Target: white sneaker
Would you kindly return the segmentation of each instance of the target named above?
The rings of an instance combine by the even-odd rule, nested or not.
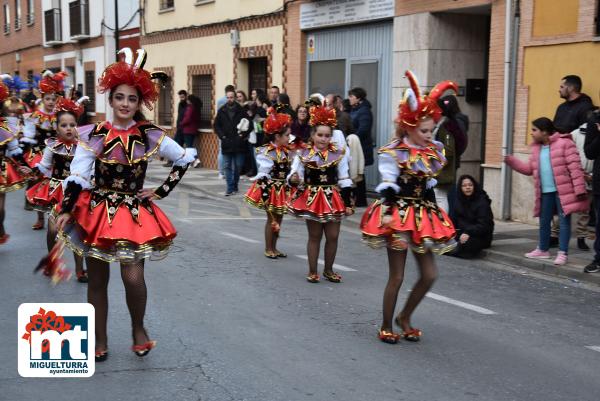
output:
[[[218,178],[224,180],[226,178],[225,175],[224,175],[220,173],[218,174]]]
[[[192,162],[192,167],[195,168],[199,167],[201,163],[199,159],[195,159],[193,163]]]

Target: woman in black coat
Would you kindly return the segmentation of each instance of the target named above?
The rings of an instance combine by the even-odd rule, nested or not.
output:
[[[462,175],[459,179],[457,185],[457,197],[455,206],[451,214],[451,218],[455,225],[457,233],[458,246],[453,256],[469,258],[477,256],[481,250],[491,246],[494,228],[494,219],[491,207],[491,200],[487,194],[473,177],[469,175]]]

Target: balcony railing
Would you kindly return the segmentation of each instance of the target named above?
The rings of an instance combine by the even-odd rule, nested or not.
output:
[[[45,38],[46,44],[54,44],[62,42],[61,17],[61,12],[60,8],[53,8],[45,11],[44,10],[45,31]]]
[[[5,22],[4,25],[4,34],[6,35],[10,33],[10,24],[9,22]]]
[[[85,38],[89,37],[90,32],[89,27],[89,6],[87,0],[77,0],[69,3],[70,31],[71,38]]]
[[[26,21],[27,25],[31,25],[34,24],[35,20],[35,15],[32,11],[31,13],[28,13],[26,17]]]

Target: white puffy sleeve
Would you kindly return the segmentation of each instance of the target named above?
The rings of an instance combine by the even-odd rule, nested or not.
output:
[[[70,166],[70,176],[63,181],[63,189],[66,189],[69,182],[74,182],[79,185],[84,189],[88,189],[92,188],[91,179],[93,172],[96,159],[96,155],[94,152],[80,145],[76,147],[75,155]]]
[[[338,173],[338,186],[341,188],[351,187],[353,183],[349,175],[349,159],[344,155],[340,161],[337,167]]]
[[[256,180],[261,179],[266,177],[271,179],[270,173],[274,165],[274,161],[263,152],[260,152],[256,154],[257,170],[258,172],[256,176],[251,179]]]
[[[182,148],[179,144],[169,137],[165,136],[162,141],[159,148],[159,155],[173,162],[173,166],[184,166],[189,164],[193,162],[197,155],[197,150],[194,148]]]
[[[35,165],[46,177],[52,177],[53,158],[53,154],[52,150],[47,146],[44,150],[42,160]]]
[[[37,144],[37,140],[35,139],[36,133],[36,120],[30,117],[26,117],[24,121],[23,132],[23,137],[21,138],[21,142],[31,144]]]
[[[21,148],[19,146],[19,142],[18,140],[15,136],[9,143],[8,141],[6,155],[9,157],[13,157],[21,155],[23,152]]]
[[[378,159],[378,169],[380,174],[382,178],[382,182],[374,190],[380,193],[388,188],[392,188],[397,193],[401,190],[397,183],[397,179],[400,174],[400,170],[396,162],[395,158],[391,155],[387,153],[380,153]]]
[[[293,174],[297,174],[299,178],[301,184],[304,180],[304,167],[303,163],[302,163],[299,155],[296,155],[292,163],[292,164],[290,172],[286,178],[288,182]]]

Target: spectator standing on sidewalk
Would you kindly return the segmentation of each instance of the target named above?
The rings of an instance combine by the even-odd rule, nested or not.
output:
[[[560,97],[565,100],[557,109],[554,118],[553,123],[558,132],[569,133],[579,128],[582,124],[586,123],[588,114],[594,107],[592,100],[588,95],[581,93],[582,85],[582,81],[580,77],[576,75],[567,75],[562,80],[559,89]]]
[[[195,148],[195,142],[198,135],[198,130],[200,126],[202,102],[196,95],[189,95],[187,99],[187,105],[184,116],[180,124],[184,140],[184,148]],[[196,156],[192,166],[196,168],[200,166],[200,161],[197,155]]]
[[[332,108],[336,110],[336,114],[338,121],[338,125],[336,128],[343,132],[346,137],[355,133],[354,127],[352,121],[351,115],[344,110],[343,99],[340,95],[332,94],[328,94],[326,97],[326,103],[328,108]]]
[[[239,190],[238,186],[241,170],[244,165],[245,156],[247,151],[247,137],[252,128],[247,118],[247,114],[242,107],[236,100],[236,92],[233,90],[226,93],[227,102],[218,110],[214,125],[214,129],[221,141],[221,148],[223,156],[223,166],[225,173],[227,184],[226,196],[235,195]],[[245,120],[247,125],[244,130],[242,120]]]
[[[460,166],[461,157],[468,145],[468,138],[467,134],[469,126],[469,120],[467,116],[461,112],[457,99],[454,95],[448,95],[443,97],[438,100],[438,105],[442,111],[443,117],[437,125],[434,135],[436,140],[444,144],[445,153],[448,163],[437,177],[438,183],[434,190],[436,195],[437,202],[452,215],[454,203],[456,196],[456,185],[457,171]]]
[[[221,107],[227,103],[227,92],[235,92],[235,87],[232,85],[226,85],[224,91],[224,96],[216,100],[216,106],[217,114]],[[225,173],[223,165],[223,156],[221,146],[221,142],[219,142],[218,166],[219,176],[221,179],[225,178]]]
[[[297,118],[292,122],[291,129],[291,133],[294,137],[294,142],[300,141],[303,143],[307,143],[310,137],[311,128],[309,124],[309,116],[308,107],[305,105],[298,105],[295,111]]]
[[[562,78],[559,88],[559,95],[565,101],[557,107],[553,122],[558,132],[565,133],[571,133],[587,122],[588,113],[594,108],[593,102],[588,95],[581,93],[582,87],[582,81],[580,77],[576,75],[568,75]],[[558,245],[559,229],[557,221],[553,218],[551,233],[550,247],[554,247]],[[585,241],[585,237],[580,237],[578,233],[578,248],[584,250],[590,250]],[[580,150],[580,156],[584,153]]]
[[[357,87],[352,89],[348,92],[349,100],[352,108],[350,115],[355,130],[355,134],[359,137],[363,151],[365,167],[374,164],[373,148],[374,146],[371,134],[373,123],[373,116],[370,103],[367,99],[367,93],[363,88]],[[364,180],[358,183],[355,191],[356,201],[356,207],[362,207],[367,206],[366,193],[366,184]]]
[[[594,162],[585,156],[585,141],[587,134],[587,121],[571,133],[578,150],[585,175],[586,187],[590,204],[593,198],[592,191],[592,178]],[[589,251],[590,249],[585,240],[589,234],[588,228],[590,220],[590,209],[588,211],[577,213],[576,230],[578,249]],[[593,116],[593,112],[588,112],[589,117]]]
[[[187,106],[188,106],[187,97],[188,96],[187,91],[183,90],[179,90],[178,95],[180,100],[178,106],[178,111],[176,125],[176,129],[175,134],[173,139],[181,146],[184,147],[184,140],[183,133],[181,130],[181,121],[183,120]],[[166,167],[172,167],[172,163],[173,162],[169,161],[162,166]]]
[[[279,101],[280,90],[278,86],[273,85],[269,90],[269,100],[270,106],[275,106]]]
[[[593,165],[592,184],[593,201],[596,215],[596,223],[595,228],[596,238],[594,244],[595,257],[593,261],[584,268],[584,272],[589,273],[600,272],[600,164],[599,160],[600,154],[600,111],[596,110],[592,114],[588,121],[584,148],[585,152],[585,156],[589,159],[594,161]]]
[[[491,246],[494,228],[494,219],[491,207],[491,201],[487,193],[483,190],[478,182],[471,175],[463,175],[458,179],[456,191],[456,200],[451,218],[456,228],[458,243],[458,248],[450,255],[459,257],[468,258],[476,257],[482,250]]]
[[[281,113],[286,114],[290,116],[293,121],[297,118],[295,111],[291,108],[290,104],[290,100],[289,96],[285,93],[280,93],[278,97],[278,101],[276,106],[277,112],[277,113]]]
[[[505,163],[521,174],[528,175],[533,175],[535,182],[535,192],[536,198],[534,212],[534,217],[540,217],[539,240],[539,246],[534,250],[526,254],[526,258],[539,259],[549,259],[550,233],[552,217],[557,210],[560,224],[559,251],[554,261],[555,266],[567,264],[569,240],[571,235],[571,213],[586,211],[589,207],[583,169],[576,147],[570,134],[562,134],[556,131],[550,119],[542,117],[532,121],[531,135],[534,141],[531,146],[532,151],[527,163],[511,155],[505,156]]]

